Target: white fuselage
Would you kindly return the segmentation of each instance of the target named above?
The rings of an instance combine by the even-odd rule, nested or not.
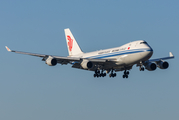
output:
[[[122,65],[129,66],[130,66],[137,63],[140,63],[140,61],[145,61],[149,59],[152,56],[153,52],[152,48],[143,40],[139,40],[137,41],[131,42],[119,47],[107,49],[93,52],[85,53],[73,56],[72,57],[92,58],[95,59],[115,59],[116,61],[114,65],[112,66],[116,66],[117,69],[119,65],[120,66]],[[110,64],[111,67],[112,64]],[[106,67],[108,67],[107,65]]]

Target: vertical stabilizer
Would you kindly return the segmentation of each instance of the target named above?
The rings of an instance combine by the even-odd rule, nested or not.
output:
[[[83,53],[80,48],[74,37],[71,32],[69,28],[65,29],[64,28],[66,40],[67,44],[68,52],[69,52],[69,56],[77,55]]]

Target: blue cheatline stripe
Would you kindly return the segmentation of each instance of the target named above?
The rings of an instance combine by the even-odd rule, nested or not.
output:
[[[136,53],[148,51],[153,51],[150,49],[135,49],[133,50],[128,50],[117,52],[111,53],[100,55],[93,56],[91,57],[86,57],[89,58],[100,59],[101,58],[112,57],[122,55]]]
[[[103,56],[116,54],[128,52],[138,51],[141,50],[139,51],[144,50],[148,50],[150,49],[142,48],[144,49],[139,49],[127,50],[123,51],[115,52],[104,54],[93,56],[92,57],[88,57],[88,58],[92,58],[101,57]]]
[[[95,59],[104,58],[116,56],[128,54],[137,53],[142,52],[146,52],[144,51],[136,51],[134,52],[129,52],[116,54],[105,56],[94,58]],[[145,50],[148,51],[152,51],[150,50]]]

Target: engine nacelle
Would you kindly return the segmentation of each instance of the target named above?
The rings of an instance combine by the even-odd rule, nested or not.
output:
[[[157,66],[161,69],[167,69],[169,67],[169,63],[165,61],[161,61],[157,63]]]
[[[84,60],[81,62],[81,66],[85,69],[91,69],[95,66],[94,65],[91,61],[86,60]]]
[[[57,60],[54,58],[50,56],[46,59],[46,64],[50,66],[55,66],[57,64]]]
[[[152,71],[156,70],[156,64],[154,63],[149,62],[145,67],[147,70]]]

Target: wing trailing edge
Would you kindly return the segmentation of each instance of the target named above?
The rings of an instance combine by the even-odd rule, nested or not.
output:
[[[150,62],[156,62],[169,59],[173,59],[174,58],[174,54],[173,56],[172,52],[169,52],[169,57],[165,57],[161,58],[148,60]]]

